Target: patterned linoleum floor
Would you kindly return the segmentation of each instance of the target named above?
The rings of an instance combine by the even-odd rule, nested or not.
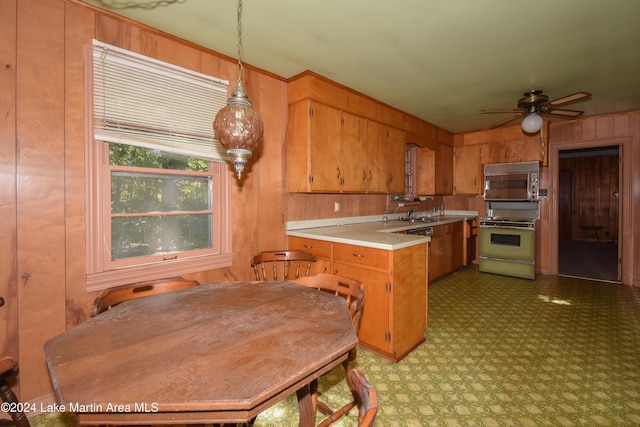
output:
[[[359,350],[357,364],[377,388],[379,396],[378,426],[640,426],[640,288],[557,276],[540,276],[534,281],[480,273],[474,265],[431,284],[429,290],[429,328],[425,333],[426,341],[399,363],[392,363],[366,350]],[[297,426],[297,406],[293,395],[257,417],[256,427]],[[341,369],[336,369],[320,382],[320,390],[327,390],[322,398],[326,401],[346,400],[348,396]],[[64,422],[59,417],[40,417],[31,421],[34,427],[73,425],[72,416]],[[355,408],[338,426],[355,426],[357,422]]]

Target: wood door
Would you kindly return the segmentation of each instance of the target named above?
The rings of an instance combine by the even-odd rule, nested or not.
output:
[[[453,160],[454,182],[454,194],[476,195],[482,193],[483,170],[481,163],[481,149],[480,145],[465,146],[455,147]]]
[[[312,254],[317,257],[317,261],[311,265],[310,271],[309,275],[313,276],[320,273],[327,273],[331,271],[331,242],[292,236],[288,238],[288,248],[291,250],[301,250]]]
[[[341,192],[342,164],[341,160],[342,156],[342,111],[320,104],[311,102],[311,125],[311,191],[316,192]]]
[[[416,189],[417,195],[435,195],[435,151],[428,148],[420,147],[417,151],[417,172]]]
[[[436,182],[435,186],[436,194],[441,195],[449,195],[453,194],[453,147],[442,144],[437,144],[435,168]]]
[[[358,335],[361,342],[366,345],[387,353],[391,353],[390,330],[390,326],[389,315],[390,311],[389,284],[389,273],[349,264],[338,261],[334,261],[333,268],[334,274],[356,279],[363,282],[365,290],[364,304],[360,327]]]
[[[357,192],[362,193],[366,192],[367,176],[367,123],[366,119],[348,113],[342,112],[342,175],[343,179],[342,192]]]
[[[287,157],[287,177],[288,191],[293,192],[306,192],[311,190],[310,180],[310,165],[311,137],[310,133],[311,125],[311,103],[305,100],[288,106],[287,145],[286,149]]]
[[[405,135],[404,131],[391,127],[387,127],[387,169],[387,186],[386,191],[389,193],[405,193]]]
[[[367,169],[368,173],[367,180],[367,192],[372,193],[385,193],[387,189],[387,167],[388,163],[387,154],[387,141],[386,126],[373,121],[367,121]]]

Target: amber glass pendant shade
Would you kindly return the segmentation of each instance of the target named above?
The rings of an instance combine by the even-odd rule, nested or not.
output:
[[[262,138],[263,132],[263,123],[259,115],[252,107],[252,105],[243,89],[242,82],[239,81],[233,93],[231,98],[227,101],[227,105],[219,111],[214,120],[213,125],[215,136],[218,141],[226,150],[230,161],[234,164],[238,179],[240,178],[248,159]]]

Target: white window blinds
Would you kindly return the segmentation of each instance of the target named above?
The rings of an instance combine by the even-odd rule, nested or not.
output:
[[[226,161],[226,151],[214,138],[212,123],[217,112],[226,105],[228,82],[99,42],[94,39],[93,50],[94,138],[98,140],[132,145],[217,161]]]

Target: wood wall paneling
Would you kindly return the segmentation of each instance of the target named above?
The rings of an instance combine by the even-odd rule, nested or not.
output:
[[[85,184],[84,170],[85,160],[85,135],[84,56],[81,46],[90,44],[94,34],[94,24],[95,12],[73,4],[65,4],[65,46],[75,46],[75,49],[64,49],[64,136],[64,156],[65,232],[66,236],[65,241],[65,282],[78,285],[65,287],[66,299],[66,328],[71,328],[90,317],[90,307],[96,295],[86,292],[83,287],[86,272],[84,263],[77,262],[86,258],[85,244],[77,244],[85,241],[85,198],[84,194]]]
[[[16,178],[16,107],[15,102],[17,66],[16,59],[16,20],[17,0],[0,2],[0,57],[1,64],[0,93],[4,95],[0,97],[0,174],[0,242],[0,295],[4,300],[4,305],[0,307],[0,324],[5,325],[0,331],[0,355],[9,355],[19,360],[18,334],[17,247],[16,237],[17,231]],[[18,395],[20,390],[15,390]]]
[[[65,170],[64,147],[65,138],[64,83],[64,3],[59,1],[19,0],[17,14],[17,62],[19,71],[17,75],[17,138],[18,142],[17,185],[17,225],[18,275],[26,278],[18,281],[21,399],[29,400],[51,392],[51,386],[42,350],[45,340],[65,331],[65,277],[66,273],[65,242]]]
[[[560,217],[559,230],[559,235],[572,239],[596,240],[596,232],[583,230],[579,226],[597,226],[604,227],[599,232],[599,238],[604,241],[617,241],[617,229],[618,199],[613,194],[619,190],[618,176],[619,172],[618,155],[560,158],[560,172],[559,205],[560,211],[568,214],[569,218]],[[570,226],[569,230],[564,228]]]

